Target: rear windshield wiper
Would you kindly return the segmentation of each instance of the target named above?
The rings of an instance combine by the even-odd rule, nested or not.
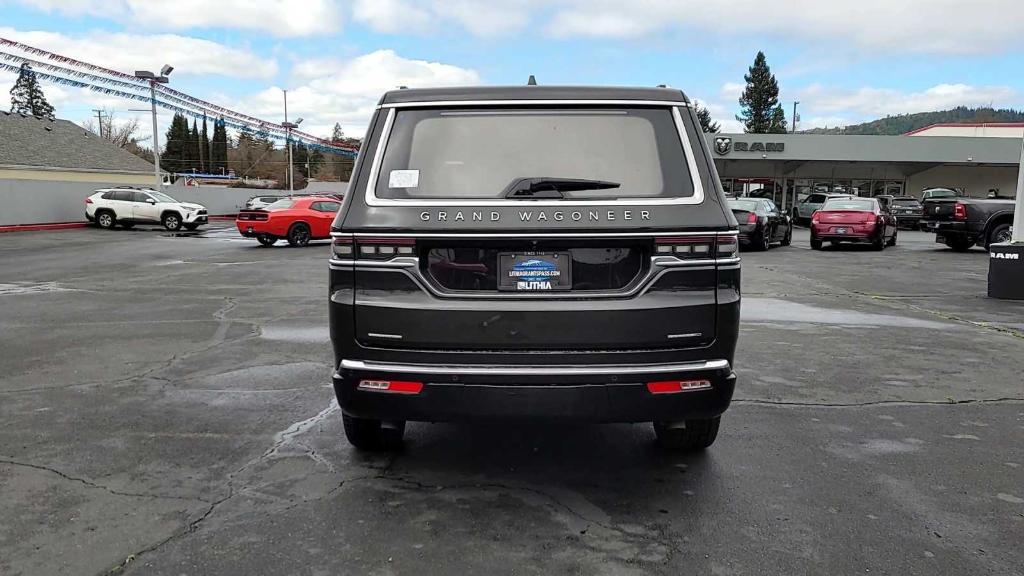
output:
[[[600,180],[544,177],[536,177],[532,178],[519,178],[514,180],[505,188],[504,197],[509,198],[534,199],[559,199],[564,198],[564,192],[618,188],[620,183]]]

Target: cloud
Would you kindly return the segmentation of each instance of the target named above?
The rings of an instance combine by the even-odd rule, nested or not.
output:
[[[758,35],[796,42],[812,42],[838,50],[847,47],[863,52],[949,54],[1009,53],[1021,45],[1020,22],[1024,20],[1024,4],[1018,0],[974,0],[968,4],[960,0],[792,0],[767,4],[762,0],[731,0],[727,2],[708,2],[704,0],[641,0],[625,3],[618,0],[361,0],[354,0],[353,19],[381,33],[433,32],[452,25],[481,37],[507,36],[525,32],[563,38],[643,39],[657,33],[703,33],[723,39],[726,28],[730,38]]]
[[[170,34],[141,35],[137,34],[96,32],[76,37],[46,31],[23,31],[0,27],[0,36],[87,62],[101,65],[116,70],[131,73],[138,69],[155,69],[166,63],[174,65],[176,76],[187,75],[214,74],[235,78],[269,79],[278,72],[277,62],[245,50],[230,47],[208,40]]]
[[[478,0],[353,0],[353,20],[366,25],[377,32],[394,34],[411,32],[418,33],[435,32],[446,26],[457,26],[479,37],[507,36],[522,31],[529,22],[534,8],[545,4],[539,0],[497,0],[491,3]]]
[[[227,28],[260,30],[276,36],[291,37],[333,33],[342,29],[342,10],[336,0],[304,0],[300,3],[284,0],[145,0],[17,0],[23,4],[49,12],[56,12],[72,16],[86,15],[117,19],[140,27],[182,30],[201,28]]]
[[[867,87],[856,89],[838,89],[815,84],[799,91],[800,109],[806,110],[805,117],[817,116],[834,126],[843,118],[873,119],[890,115],[949,109],[958,106],[976,107],[994,105],[999,106],[1013,101],[1018,95],[1014,89],[1006,86],[973,86],[965,84],[939,84],[922,91],[907,92],[891,89]]]
[[[328,135],[335,122],[341,123],[347,134],[355,136],[362,135],[381,95],[402,85],[417,88],[482,84],[480,76],[473,70],[443,63],[403,58],[391,50],[379,50],[347,60],[327,59],[308,62],[295,68],[295,78],[303,84],[288,91],[289,117],[303,117],[311,121],[301,125],[304,131],[317,135]],[[250,114],[269,119],[277,119],[283,115],[282,91],[275,86],[245,98],[236,107]]]

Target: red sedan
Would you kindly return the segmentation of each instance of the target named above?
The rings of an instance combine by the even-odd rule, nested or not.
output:
[[[874,198],[835,198],[829,200],[812,215],[810,247],[815,250],[821,250],[824,241],[830,241],[833,245],[843,242],[867,243],[877,250],[882,250],[887,246],[895,246],[897,238],[897,220]]]
[[[336,198],[321,196],[283,198],[261,209],[240,211],[236,220],[237,227],[242,236],[256,238],[259,243],[265,246],[271,246],[281,239],[286,239],[291,246],[306,246],[310,240],[330,238],[331,225],[341,204]]]

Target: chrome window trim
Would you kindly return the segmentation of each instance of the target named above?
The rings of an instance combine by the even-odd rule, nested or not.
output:
[[[338,367],[345,370],[387,373],[436,375],[479,375],[538,376],[652,374],[679,372],[717,371],[730,369],[730,363],[725,359],[681,363],[634,365],[581,366],[563,365],[544,366],[530,365],[517,366],[499,365],[490,366],[470,365],[433,365],[392,363],[343,359]]]
[[[523,201],[503,199],[457,199],[404,200],[377,198],[375,190],[384,155],[388,145],[397,109],[436,106],[511,105],[545,105],[560,104],[564,105],[599,104],[651,106],[669,106],[682,145],[693,187],[693,194],[687,197],[669,198],[643,198],[604,200],[530,200],[529,207],[642,206],[701,205],[705,199],[705,192],[692,146],[685,130],[679,108],[684,102],[597,100],[511,100],[506,101],[457,101],[440,103],[434,102],[391,104],[379,107],[389,109],[373,158],[364,197],[365,205],[373,207],[431,207],[435,206],[454,207],[488,206],[493,207],[506,207],[523,206]]]

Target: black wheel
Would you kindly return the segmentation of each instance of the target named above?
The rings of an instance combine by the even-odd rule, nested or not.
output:
[[[873,240],[871,244],[873,250],[880,251],[884,250],[886,243],[884,239],[884,231],[879,234],[877,239]]]
[[[193,223],[189,223],[187,224],[183,224],[183,226],[186,230],[190,231],[194,231],[198,229],[199,225],[200,224]]]
[[[950,248],[955,251],[959,252],[963,252],[969,250],[973,244],[973,243],[963,238],[955,237],[951,238],[947,238],[944,243]]]
[[[296,223],[289,230],[287,238],[288,243],[292,246],[306,246],[310,240],[310,229],[306,224],[300,223]]]
[[[95,220],[98,227],[109,230],[113,228],[116,222],[114,214],[109,211],[105,210],[98,212],[95,216]]]
[[[161,220],[162,224],[166,230],[173,232],[180,230],[182,226],[182,222],[180,216],[175,213],[165,213]]]
[[[405,421],[384,424],[378,420],[372,420],[353,417],[343,414],[343,423],[346,437],[350,444],[361,450],[376,451],[393,451],[401,447],[405,429]]]
[[[256,236],[257,241],[263,246],[273,246],[277,242],[277,238],[274,237],[267,234],[260,234]]]
[[[898,233],[898,228],[896,231],[895,229],[891,240],[886,245],[891,247],[896,246]]]
[[[993,227],[988,236],[988,245],[996,243],[1007,243],[1011,241],[1012,234],[1011,233],[1011,223],[1004,223]]]
[[[810,245],[813,250],[821,250],[823,246],[823,242],[819,239],[817,239],[812,236],[810,241]]]
[[[788,228],[786,233],[781,243],[782,246],[790,246],[792,243],[792,223]]]
[[[757,249],[760,251],[766,251],[770,249],[772,233],[772,230],[766,226],[762,231],[761,237],[757,245]]]
[[[712,445],[716,439],[720,424],[720,416],[708,419],[696,419],[686,420],[681,427],[673,424],[654,422],[654,429],[658,444],[663,448],[675,451],[697,451],[702,450]]]

